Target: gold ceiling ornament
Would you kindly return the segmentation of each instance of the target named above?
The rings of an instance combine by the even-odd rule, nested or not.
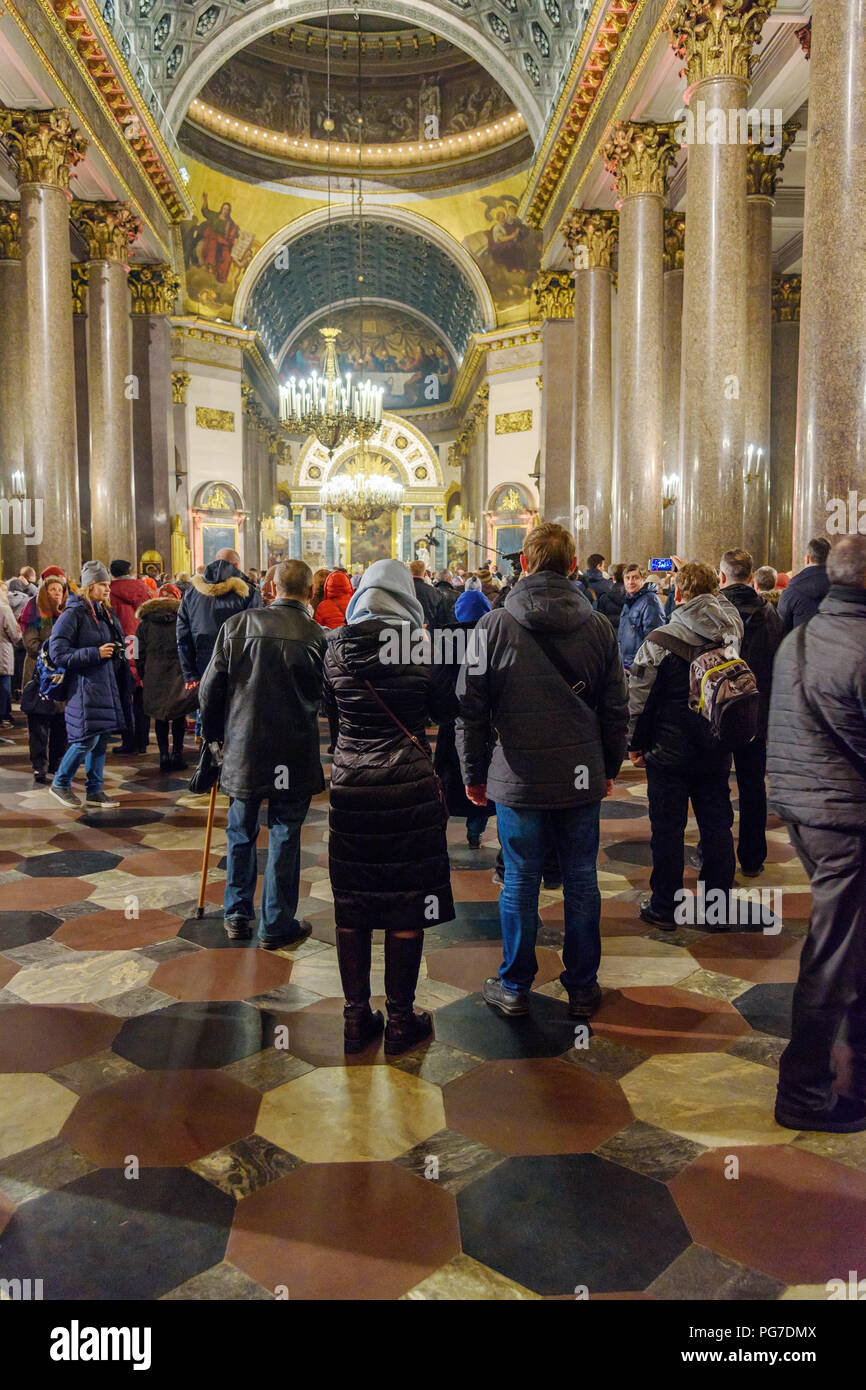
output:
[[[534,303],[542,319],[568,319],[574,316],[574,286],[572,272],[567,269],[557,269],[547,270],[541,269],[532,287]]]
[[[77,229],[85,239],[89,261],[105,260],[124,265],[128,264],[130,244],[140,235],[142,224],[128,203],[116,202],[88,202],[73,199],[70,211],[70,216]]]
[[[576,269],[611,268],[612,256],[618,238],[619,215],[615,210],[593,210],[575,209],[568,216],[563,227],[563,238],[573,257]]]
[[[131,296],[133,314],[168,316],[172,314],[181,285],[180,278],[167,263],[135,265],[130,268],[128,279]]]
[[[666,210],[664,216],[664,242],[663,263],[665,271],[684,270],[684,259],[686,224],[685,214]]]
[[[748,144],[747,149],[747,195],[775,197],[778,177],[782,169],[785,158],[800,128],[799,121],[788,121],[782,128],[781,150],[777,153],[759,144]]]
[[[72,311],[74,315],[84,315],[86,311],[86,295],[88,280],[88,263],[75,262],[71,266]]]
[[[50,185],[68,191],[71,170],[83,159],[89,142],[72,126],[72,113],[65,109],[39,110],[32,109],[18,110],[0,110],[0,135],[8,151],[17,164],[19,185],[31,183]]]
[[[189,373],[185,371],[174,371],[171,375],[173,404],[186,405],[186,393],[192,378]]]
[[[772,283],[772,299],[774,320],[778,322],[800,322],[802,279],[800,275],[792,274],[790,275],[774,275]]]
[[[669,20],[672,47],[679,58],[685,61],[684,72],[690,85],[703,79],[721,76],[734,76],[749,80],[753,49],[760,40],[764,24],[776,4],[776,0],[679,0]]]
[[[526,432],[532,429],[533,415],[532,409],[515,411],[498,414],[495,418],[495,433],[499,435]]]
[[[20,232],[20,203],[11,201],[0,201],[0,260],[19,260],[21,255]]]
[[[653,194],[664,195],[666,175],[679,150],[674,134],[674,123],[636,122],[626,121],[615,124],[603,152],[605,169],[614,175],[616,189],[621,199],[636,194]]]

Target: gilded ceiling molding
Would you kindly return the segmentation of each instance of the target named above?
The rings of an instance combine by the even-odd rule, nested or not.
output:
[[[614,126],[604,151],[604,167],[615,179],[614,187],[621,198],[641,194],[664,195],[666,175],[679,150],[673,134],[675,127],[672,123],[643,123],[627,121]]]
[[[772,296],[773,314],[775,322],[800,322],[802,279],[801,275],[774,275],[772,283]]]
[[[762,145],[747,145],[747,196],[762,196],[775,197],[778,177],[782,169],[785,158],[800,128],[799,122],[789,121],[782,128],[782,148],[778,153],[766,150]]]
[[[129,245],[141,234],[141,222],[128,204],[116,202],[86,202],[73,199],[70,210],[71,220],[86,241],[89,261],[106,260],[126,266],[129,260]]]
[[[71,265],[72,310],[74,315],[84,315],[86,311],[86,294],[88,282],[88,264],[76,262]]]
[[[161,263],[136,265],[130,267],[128,282],[130,288],[133,314],[170,316],[173,311],[181,286],[181,279],[174,272],[170,265]]]
[[[686,224],[685,214],[666,210],[664,216],[664,243],[663,262],[665,271],[684,270],[684,259]]]
[[[19,260],[21,255],[20,232],[20,203],[11,201],[0,201],[0,260]]]
[[[684,61],[683,71],[690,85],[707,78],[722,76],[734,76],[749,79],[751,69],[753,48],[760,41],[764,23],[775,6],[777,0],[680,0],[670,19],[672,47],[679,58]]]
[[[538,311],[538,316],[544,320],[573,318],[574,310],[574,286],[572,272],[567,269],[540,270],[532,288],[534,305]]]
[[[563,236],[577,269],[611,269],[613,252],[618,238],[619,214],[612,210],[593,210],[575,209],[568,216],[563,228]]]
[[[72,125],[71,112],[65,109],[42,110],[30,109],[21,110],[3,109],[0,113],[0,134],[8,151],[17,164],[19,185],[29,183],[50,185],[68,192],[71,170],[83,159],[88,143]]]

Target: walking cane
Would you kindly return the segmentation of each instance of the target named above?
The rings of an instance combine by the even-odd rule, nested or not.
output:
[[[215,811],[215,805],[218,786],[216,781],[211,788],[208,813],[198,904],[195,916],[200,920],[205,914],[204,899],[207,879],[208,863]]]

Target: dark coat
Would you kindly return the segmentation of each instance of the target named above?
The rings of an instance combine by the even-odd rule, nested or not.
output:
[[[610,581],[610,588],[599,595],[596,607],[597,611],[608,619],[616,633],[618,630],[620,619],[626,596],[624,585]]]
[[[446,820],[431,762],[395,725],[363,683],[368,680],[384,702],[424,747],[426,719],[439,719],[453,712],[447,680],[440,668],[419,664],[381,664],[381,633],[393,625],[376,619],[339,628],[328,640],[325,661],[325,708],[339,711],[339,734],[334,754],[330,788],[329,864],[337,926],[394,929],[418,929],[453,919],[454,911],[445,829]]]
[[[579,583],[583,592],[590,602],[601,612],[600,601],[602,595],[607,594],[614,588],[614,580],[604,576],[601,570],[595,569],[589,569],[581,573]]]
[[[459,708],[456,696],[456,686],[460,668],[460,660],[455,658],[466,648],[456,643],[449,649],[442,647],[441,665],[453,698],[453,712],[451,718],[440,718],[437,734],[434,758],[434,766],[442,782],[449,815],[462,817],[478,814],[481,809],[468,800],[465,791],[456,744],[456,718]],[[475,628],[479,619],[469,622],[454,622],[453,632],[467,634]],[[489,815],[495,814],[495,804],[488,800],[486,808]]]
[[[454,622],[454,609],[457,599],[462,591],[457,589],[449,581],[442,580],[434,582],[433,587],[439,595],[442,603],[446,621]]]
[[[447,625],[451,616],[446,610],[446,605],[438,590],[432,585],[420,578],[413,576],[413,583],[416,597],[419,601],[424,612],[425,625],[430,629]]]
[[[112,609],[126,638],[131,639],[136,636],[138,624],[137,611],[152,595],[152,591],[144,581],[133,576],[125,576],[112,579],[110,587],[110,598]],[[137,644],[127,640],[126,648],[130,663],[130,669],[137,684],[142,683],[136,662]]]
[[[740,654],[750,667],[755,677],[760,698],[758,737],[765,738],[767,732],[774,660],[784,635],[783,625],[775,607],[747,584],[732,584],[721,590],[722,596],[738,610],[744,626]]]
[[[124,731],[131,723],[131,694],[133,683],[126,658],[101,658],[97,649],[108,641],[124,645],[124,635],[114,614],[102,604],[93,604],[72,593],[63,611],[55,622],[49,640],[49,655],[53,664],[70,674],[65,710],[66,729],[70,743],[82,741],[96,734]]]
[[[322,657],[326,641],[322,631],[299,600],[279,598],[268,607],[236,614],[223,624],[216,640],[213,656],[198,690],[203,739],[225,743],[220,786],[228,795],[243,800],[258,798],[280,799],[280,793],[304,797],[324,790],[325,784],[319,754],[318,711],[322,694]]]
[[[811,563],[793,576],[779,597],[778,610],[786,633],[813,617],[830,587],[826,566]]]
[[[595,611],[570,578],[547,571],[523,576],[502,607],[482,616],[475,631],[486,636],[485,663],[462,666],[456,687],[461,711],[457,723],[457,745],[465,785],[486,784],[490,800],[515,808],[567,808],[602,800],[607,779],[617,776],[626,748],[627,705],[626,682],[611,625]],[[551,640],[576,680],[585,681],[584,698],[575,697],[530,633]]]
[[[182,599],[178,615],[176,632],[181,667],[185,681],[198,681],[203,675],[213,652],[218,632],[226,619],[241,611],[262,607],[261,592],[233,565],[226,561],[215,561],[208,565],[203,576],[195,575]]]
[[[146,716],[169,721],[179,718],[196,707],[196,692],[186,692],[178,654],[176,634],[177,615],[180,605],[176,598],[148,598],[137,611],[138,623],[137,634],[138,670],[143,686],[143,711]]]
[[[636,594],[630,595],[625,592],[617,632],[617,638],[624,666],[629,669],[637,652],[650,632],[664,625],[665,613],[659,594],[658,585],[653,581],[646,581]]]
[[[775,660],[768,744],[769,807],[785,820],[813,827],[866,835],[866,591],[833,585],[806,629],[805,683],[811,702],[821,715],[816,715],[805,697],[796,634],[786,636]]]

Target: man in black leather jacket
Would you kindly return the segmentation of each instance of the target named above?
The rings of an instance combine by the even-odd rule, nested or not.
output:
[[[322,694],[324,634],[310,616],[307,605],[312,593],[312,572],[304,562],[290,559],[278,568],[275,575],[277,598],[268,608],[249,609],[228,619],[220,629],[212,657],[199,687],[203,739],[225,744],[220,787],[231,799],[227,829],[228,859],[224,901],[225,930],[230,939],[249,939],[256,882],[256,849],[261,801],[268,800],[269,848],[263,886],[259,941],[268,950],[290,945],[310,934],[310,925],[295,918],[299,894],[300,832],[312,796],[326,786],[319,756],[318,710]]]

